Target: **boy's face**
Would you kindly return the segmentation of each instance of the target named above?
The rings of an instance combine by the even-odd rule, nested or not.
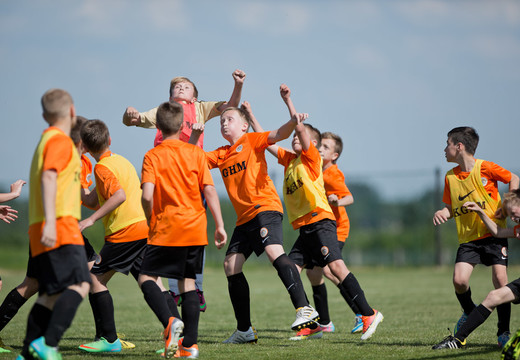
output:
[[[192,84],[188,82],[179,82],[174,86],[172,95],[169,100],[179,101],[180,100],[190,102],[194,102],[196,99],[194,95],[194,88]]]
[[[447,144],[447,145],[444,150],[446,159],[449,162],[455,162],[456,158],[457,153],[458,155],[459,146],[458,144],[454,144],[452,140],[448,137]]]
[[[336,144],[334,140],[332,139],[324,138],[326,139],[322,139],[321,145],[319,149],[319,151],[324,163],[335,161],[339,156],[337,152],[335,152],[335,148]]]
[[[520,206],[512,206],[508,211],[510,217],[512,221],[517,222],[515,223],[520,223]]]
[[[224,112],[221,116],[221,120],[220,122],[222,135],[226,140],[231,141],[236,139],[243,135],[247,131],[248,125],[246,122],[244,122],[239,113],[235,110],[230,110]]]

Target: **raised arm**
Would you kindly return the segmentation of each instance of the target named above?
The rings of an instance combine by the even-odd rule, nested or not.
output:
[[[462,205],[466,208],[477,213],[486,226],[490,232],[494,237],[503,238],[515,237],[515,233],[513,228],[503,228],[499,226],[493,221],[488,216],[479,205],[474,202],[467,202]]]
[[[290,97],[291,93],[290,89],[286,84],[282,84],[281,86],[280,84],[280,94],[288,109],[291,117],[295,115],[297,113],[295,108]]]
[[[192,125],[192,130],[188,143],[192,144],[193,145],[197,145],[199,139],[204,130],[204,124],[200,123],[195,123],[193,124]]]
[[[224,227],[224,223],[221,212],[220,204],[217,192],[213,185],[205,185],[203,191],[204,196],[214,219],[216,228],[215,233],[215,244],[218,249],[220,249],[224,247],[227,241],[227,234]]]
[[[127,126],[137,126],[141,123],[141,119],[139,111],[133,107],[129,106],[130,107],[127,107],[123,115],[123,123]]]
[[[238,69],[233,72],[232,76],[234,80],[234,86],[233,91],[229,100],[225,103],[221,104],[218,108],[220,112],[224,111],[228,107],[238,107],[240,103],[242,89],[246,74],[241,70]]]
[[[511,180],[509,183],[509,190],[510,192],[519,188],[520,186],[520,180],[519,176],[513,173],[512,174]]]
[[[245,100],[242,104],[241,108],[245,111],[248,116],[250,124],[254,132],[264,132],[264,130],[261,125],[257,120],[252,111],[250,103],[246,102]],[[270,153],[276,157],[277,157],[279,145],[271,145],[266,148]]]

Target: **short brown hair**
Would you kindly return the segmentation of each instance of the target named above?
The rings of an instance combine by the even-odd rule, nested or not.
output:
[[[304,123],[304,125],[309,133],[311,140],[315,140],[317,143],[316,147],[319,148],[321,145],[321,134],[319,130],[310,124],[306,123]]]
[[[516,189],[509,192],[504,195],[504,199],[502,203],[503,214],[504,216],[508,216],[510,215],[510,211],[513,206],[520,206],[520,189]]]
[[[71,95],[67,91],[60,89],[55,88],[49,90],[45,92],[41,99],[41,103],[43,111],[43,115],[45,119],[49,120],[50,119],[64,117],[68,116],[71,105],[73,105],[73,101]]]
[[[70,136],[76,146],[80,143],[81,139],[80,130],[83,125],[88,119],[82,116],[76,116],[76,122],[75,126],[71,129]]]
[[[176,133],[180,130],[183,123],[183,108],[181,104],[174,102],[167,102],[160,104],[157,110],[156,119],[156,125],[159,130],[163,133],[163,137],[169,136]]]
[[[183,82],[187,82],[191,84],[193,86],[194,92],[194,97],[197,98],[198,98],[198,91],[196,85],[189,79],[185,77],[176,77],[172,79],[170,83],[170,89],[169,91],[170,97],[173,96],[173,90],[176,84]]]
[[[246,132],[248,131],[251,123],[250,119],[247,113],[242,109],[244,108],[232,107],[227,107],[222,111],[221,116],[226,112],[229,111],[237,111],[240,117],[244,122],[248,124],[248,128],[247,128]]]
[[[334,141],[335,145],[334,151],[338,154],[338,158],[332,161],[334,164],[338,161],[337,160],[341,154],[343,149],[343,144],[342,140],[340,136],[331,132],[325,132],[321,134],[321,139],[330,139]]]
[[[465,127],[458,127],[453,129],[447,134],[448,138],[453,144],[462,143],[465,147],[466,152],[472,155],[474,155],[476,151],[478,144],[479,140],[479,136],[475,129],[471,127],[463,126]]]
[[[87,121],[82,127],[80,131],[81,138],[86,149],[90,152],[95,153],[99,153],[104,150],[109,148],[110,136],[108,128],[104,122],[96,119]]]

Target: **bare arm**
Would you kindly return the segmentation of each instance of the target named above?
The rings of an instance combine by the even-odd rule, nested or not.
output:
[[[221,212],[220,204],[217,192],[213,185],[205,185],[203,191],[204,196],[214,219],[216,227],[215,234],[215,244],[218,249],[220,249],[224,247],[227,241],[227,234],[224,227],[224,223]]]
[[[97,210],[90,216],[79,223],[80,229],[82,231],[87,228],[91,226],[98,220],[102,218],[109,213],[114,210],[123,203],[126,199],[126,195],[124,189],[119,189]]]
[[[153,194],[155,186],[153,183],[145,182],[142,186],[142,196],[141,200],[142,206],[149,226],[151,217],[153,206]]]
[[[510,192],[519,188],[520,184],[520,180],[519,176],[513,173],[512,174],[511,180],[509,183],[509,190]]]
[[[190,136],[190,138],[188,142],[189,143],[193,145],[197,145],[199,139],[204,130],[205,125],[201,123],[195,123],[193,124],[192,125],[192,132]]]
[[[451,206],[446,204],[444,208],[439,210],[435,212],[433,219],[434,226],[435,225],[439,225],[446,222],[446,221],[452,217],[452,213]]]
[[[242,70],[237,69],[232,74],[234,81],[234,86],[232,94],[228,102],[222,104],[217,108],[220,112],[224,111],[228,107],[238,107],[240,102],[242,89],[243,85],[246,75]]]
[[[57,237],[56,226],[56,205],[57,183],[57,179],[58,173],[54,170],[47,170],[42,173],[41,184],[43,205],[45,224],[42,231],[41,243],[47,247],[52,247],[55,245]]]
[[[26,183],[24,180],[19,179],[10,186],[10,192],[8,193],[4,193],[0,194],[0,203],[6,202],[15,199],[20,196],[22,188]]]
[[[14,209],[7,205],[0,205],[0,220],[1,220],[9,224],[11,221],[15,221],[18,217],[17,215],[18,211]]]
[[[280,84],[280,94],[288,109],[291,117],[295,115],[297,113],[295,108],[290,97],[291,93],[290,89],[286,84],[282,84],[281,86]]]
[[[502,238],[515,237],[514,228],[503,228],[490,219],[486,213],[481,209],[479,205],[473,202],[467,202],[462,205],[466,208],[477,213],[484,223],[490,232],[494,237]]]
[[[88,207],[87,208],[95,210],[99,207],[98,197],[96,191],[91,191],[87,188],[82,188],[81,191],[81,200],[84,206]]]
[[[264,132],[264,130],[261,125],[257,120],[252,111],[250,103],[246,101],[245,100],[242,104],[242,108],[247,114],[249,118],[250,124],[254,132]],[[279,145],[271,145],[266,148],[270,153],[276,157],[277,157]]]
[[[328,196],[328,201],[330,205],[338,207],[343,206],[348,206],[354,203],[354,199],[352,195],[348,195],[342,198],[338,198],[337,194],[332,194]]]
[[[140,124],[141,123],[141,119],[139,111],[133,107],[129,106],[130,107],[127,107],[123,115],[123,123],[127,126],[136,126]]]

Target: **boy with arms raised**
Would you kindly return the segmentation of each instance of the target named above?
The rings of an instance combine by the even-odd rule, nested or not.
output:
[[[362,315],[363,327],[362,341],[370,338],[376,330],[379,323],[383,321],[383,315],[370,307],[357,280],[344,264],[338,244],[335,217],[328,203],[323,181],[322,160],[318,150],[321,140],[321,133],[311,125],[300,122],[296,125],[292,143],[293,152],[277,146],[269,146],[269,151],[276,156],[285,169],[283,190],[284,194],[284,200],[290,221],[294,229],[299,229],[300,234],[289,255],[296,265],[299,272],[306,266],[310,268],[317,266],[323,267],[328,266],[331,272],[339,281],[339,286],[353,301]],[[320,338],[322,334],[321,326],[303,328],[292,340],[300,340],[312,338]],[[290,90],[284,83],[280,88],[281,95],[288,108],[291,115],[297,113],[290,97]],[[261,127],[252,116],[253,129],[261,131]]]
[[[227,238],[221,213],[218,195],[214,186],[203,150],[195,146],[179,140],[183,125],[183,110],[181,104],[165,102],[159,106],[157,112],[157,126],[164,136],[162,143],[146,153],[143,161],[142,176],[142,204],[151,229],[146,252],[139,277],[139,283],[147,302],[165,328],[165,356],[197,358],[199,353],[197,342],[199,315],[199,299],[196,292],[195,280],[196,274],[201,273],[204,248],[208,243],[206,230],[207,222],[201,193],[206,200],[216,224],[215,245],[220,249],[225,245]],[[182,314],[183,322],[173,316],[156,282],[159,276],[177,279],[182,300]],[[184,338],[179,341],[179,335],[184,327]]]
[[[66,91],[59,89],[51,89],[42,96],[43,117],[50,126],[43,133],[33,157],[30,175],[29,225],[30,252],[31,256],[28,267],[28,273],[34,273],[39,284],[39,296],[29,315],[22,353],[17,359],[23,359],[32,356],[41,359],[62,359],[56,348],[63,334],[70,325],[79,305],[88,292],[90,280],[82,237],[78,225],[80,217],[80,161],[78,153],[69,136],[70,131],[75,123],[75,110],[71,96]]]
[[[221,114],[222,111],[228,107],[235,107],[239,105],[243,85],[246,75],[243,71],[238,69],[233,72],[234,86],[232,94],[228,102],[220,101],[202,101],[198,100],[198,90],[194,83],[189,79],[185,77],[177,77],[171,80],[169,94],[169,101],[181,104],[183,108],[183,125],[179,139],[185,142],[189,141],[193,124],[204,124],[211,119]],[[141,114],[134,107],[128,107],[123,116],[123,123],[128,126],[136,126],[146,128],[156,128],[156,117],[157,107]],[[202,272],[197,275],[196,285],[200,304],[200,311],[206,311],[206,302],[203,293],[203,277]],[[176,302],[180,299],[178,285],[176,279],[168,279],[170,290]],[[158,128],[153,146],[156,146],[162,142],[162,134]],[[203,134],[201,134],[196,144],[203,149]]]
[[[455,334],[475,307],[471,294],[469,280],[474,267],[478,264],[483,264],[492,267],[492,278],[493,286],[497,289],[507,284],[507,260],[508,246],[507,239],[498,239],[492,235],[476,213],[468,210],[462,206],[468,200],[482,205],[489,217],[492,217],[497,224],[503,227],[505,223],[505,219],[493,216],[500,207],[501,200],[497,185],[498,180],[508,185],[510,191],[518,188],[519,182],[518,176],[503,168],[491,162],[474,158],[479,139],[477,132],[472,127],[458,127],[451,130],[447,135],[447,145],[444,150],[447,162],[454,162],[459,165],[446,173],[443,201],[446,207],[434,213],[433,222],[435,226],[444,223],[452,216],[456,221],[459,243],[453,277],[453,282],[457,298],[464,312],[455,326]],[[501,347],[509,340],[510,335],[509,331],[511,307],[509,303],[497,307],[498,321],[498,342]]]
[[[226,253],[224,267],[228,282],[228,288],[237,323],[237,329],[224,343],[240,343],[257,342],[258,337],[255,329],[251,324],[249,286],[242,270],[243,264],[253,252],[258,256],[265,252],[269,260],[277,270],[279,276],[286,288],[297,313],[291,329],[296,330],[314,324],[319,315],[309,304],[298,272],[294,264],[285,253],[283,248],[282,227],[283,208],[275,187],[267,172],[267,164],[265,158],[265,148],[288,137],[297,123],[305,119],[305,114],[297,114],[277,130],[260,133],[248,133],[249,126],[248,117],[241,108],[227,108],[221,115],[221,134],[231,144],[206,153],[210,168],[219,168],[229,196],[237,215],[236,226]],[[190,143],[196,143],[198,133],[195,126]]]
[[[115,273],[119,272],[127,275],[131,273],[137,281],[148,234],[148,227],[145,215],[140,202],[141,194],[139,178],[132,164],[125,158],[110,151],[110,144],[111,140],[107,126],[100,120],[89,120],[81,129],[81,138],[85,148],[97,162],[94,169],[94,173],[96,181],[96,192],[92,192],[83,202],[88,206],[97,209],[92,215],[80,222],[80,229],[83,230],[93,225],[98,220],[102,218],[105,230],[105,243],[99,254],[101,260],[92,267],[91,272],[94,276],[91,289],[90,302],[92,307],[99,339],[87,344],[80,345],[79,349],[89,352],[121,352],[122,345],[117,336],[114,315],[113,301],[106,285]]]
[[[503,304],[518,303],[520,299],[520,278],[519,278],[497,289],[491,291],[480,305],[476,306],[472,312],[468,315],[467,319],[458,329],[454,335],[450,335],[438,344],[432,347],[434,349],[452,349],[461,348],[466,346],[466,338],[478,327],[485,322],[495,308]],[[520,225],[517,225],[513,228],[505,228],[500,226],[488,216],[485,210],[478,204],[474,202],[465,202],[462,207],[477,214],[486,226],[493,237],[500,238],[520,238]],[[517,189],[505,194],[502,206],[502,215],[510,217],[516,224],[520,223],[520,190]],[[514,338],[510,339],[504,347],[502,358],[511,359],[518,359],[520,352],[520,347],[518,347],[520,332],[519,330]]]

